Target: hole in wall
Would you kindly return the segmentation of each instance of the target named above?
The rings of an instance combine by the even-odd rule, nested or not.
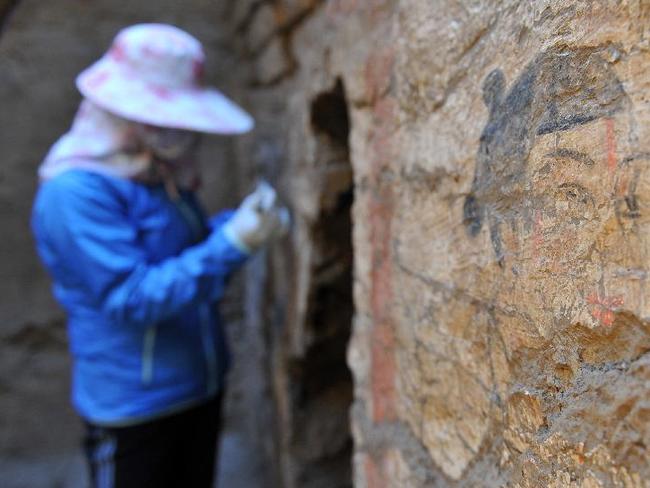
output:
[[[353,447],[349,424],[349,411],[353,398],[352,376],[347,366],[346,355],[354,311],[352,293],[353,259],[351,210],[354,198],[353,177],[348,144],[350,128],[348,109],[343,82],[338,78],[331,90],[318,94],[310,105],[310,119],[317,143],[319,182],[321,192],[320,213],[310,229],[314,248],[305,332],[310,337],[306,354],[295,367],[294,372],[297,387],[293,393],[298,412],[295,445],[297,456],[302,462],[298,479],[304,488],[320,486],[343,487],[352,486],[351,459]]]
[[[330,91],[319,94],[312,102],[311,107],[311,124],[314,132],[324,134],[330,138],[333,143],[343,147],[348,148],[349,142],[350,123],[346,98],[342,80],[338,78],[333,89]]]

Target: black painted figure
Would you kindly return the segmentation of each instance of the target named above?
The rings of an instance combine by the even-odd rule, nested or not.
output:
[[[499,69],[488,74],[483,84],[484,100],[489,110],[489,118],[481,136],[473,184],[464,204],[464,223],[469,234],[476,237],[486,219],[496,259],[501,267],[505,264],[501,225],[512,224],[520,217],[532,222],[531,205],[522,205],[526,200],[527,166],[536,137],[546,134],[564,131],[619,112],[629,103],[622,85],[611,66],[604,58],[601,50],[594,48],[577,48],[559,47],[542,52],[531,61],[505,95],[505,77]],[[581,158],[581,154],[559,155]]]

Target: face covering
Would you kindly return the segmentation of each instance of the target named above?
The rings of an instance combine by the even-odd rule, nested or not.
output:
[[[197,189],[200,183],[199,167],[194,156],[200,139],[197,134],[187,131],[146,126],[120,118],[102,109],[88,100],[84,100],[77,111],[71,129],[54,144],[39,168],[38,173],[41,180],[48,180],[67,170],[74,169],[82,169],[115,177],[139,180],[145,183],[158,183],[171,178],[176,186],[187,189]]]
[[[192,131],[177,129],[164,128],[147,125],[142,125],[141,136],[144,145],[150,149],[155,156],[171,164],[179,163],[198,146],[200,139],[200,134]]]

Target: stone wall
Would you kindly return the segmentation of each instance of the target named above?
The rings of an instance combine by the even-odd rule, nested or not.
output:
[[[247,283],[249,292],[263,298],[259,307],[248,307],[249,319],[264,324],[267,331],[266,363],[270,372],[268,386],[275,398],[274,418],[269,420],[277,425],[268,441],[267,452],[276,459],[276,486],[319,487],[350,486],[352,447],[348,413],[352,400],[352,379],[345,359],[353,316],[351,210],[353,187],[349,140],[350,116],[345,82],[334,72],[319,67],[326,44],[321,45],[318,37],[327,32],[312,22],[321,20],[322,3],[315,1],[277,2],[237,2],[225,12],[232,27],[236,51],[242,61],[230,85],[240,87],[241,96],[252,109],[257,122],[256,130],[241,141],[239,155],[242,178],[252,186],[257,178],[265,178],[276,186],[293,211],[294,224],[291,236],[271,249],[258,263],[259,272]],[[268,435],[269,419],[264,416],[257,422]]]
[[[354,440],[353,481],[359,487],[490,486],[546,487],[647,486],[650,433],[647,426],[650,371],[650,318],[646,292],[648,245],[648,90],[650,3],[643,1],[349,0],[237,0],[224,10],[242,60],[233,78],[258,120],[257,130],[238,147],[244,181],[263,175],[277,185],[294,212],[294,232],[266,256],[267,273],[250,281],[250,290],[272,285],[253,317],[267,326],[272,389],[277,409],[280,471],[283,486],[346,486],[348,445],[344,412],[349,386],[340,348],[349,325],[346,236],[352,231],[354,316],[348,359],[354,378],[354,401],[350,416]],[[351,227],[345,215],[353,194]]]
[[[67,126],[79,100],[72,83],[75,74],[99,55],[120,26],[144,20],[172,21],[198,35],[212,52],[211,78],[253,112],[258,126],[234,147],[219,139],[206,148],[205,159],[221,163],[208,171],[205,195],[211,208],[234,201],[262,177],[271,181],[294,212],[291,235],[256,258],[247,271],[246,326],[234,330],[243,362],[231,384],[237,410],[252,414],[242,423],[256,450],[277,461],[274,486],[299,487],[548,487],[646,486],[650,477],[647,421],[650,372],[650,314],[646,300],[650,139],[647,133],[650,54],[650,5],[647,1],[383,0],[257,0],[136,3],[20,0],[0,2],[0,147],[5,148],[0,176],[0,215],[7,231],[0,247],[2,282],[0,308],[0,472],[22,472],[34,460],[48,460],[33,487],[65,483],[57,455],[77,450],[78,428],[65,397],[67,371],[62,316],[49,297],[48,283],[35,258],[27,224],[37,165],[49,145]],[[226,311],[238,323],[239,302]]]

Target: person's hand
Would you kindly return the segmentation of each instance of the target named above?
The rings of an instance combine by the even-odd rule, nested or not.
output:
[[[289,230],[290,219],[288,210],[278,205],[276,191],[267,183],[261,182],[254,192],[245,198],[233,216],[223,227],[223,231],[227,238],[237,247],[244,252],[251,253],[270,241],[285,234]]]

